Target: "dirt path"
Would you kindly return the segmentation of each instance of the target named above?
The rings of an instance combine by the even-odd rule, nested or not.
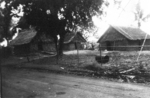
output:
[[[3,98],[150,98],[150,88],[145,86],[133,85],[134,84],[117,83],[103,80],[99,79],[95,79],[84,77],[80,77],[67,75],[63,75],[50,73],[34,71],[31,71],[22,69],[20,70],[16,69],[10,70],[7,69],[2,71],[4,75],[3,78]]]

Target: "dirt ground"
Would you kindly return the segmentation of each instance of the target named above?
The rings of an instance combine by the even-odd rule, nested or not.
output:
[[[3,98],[101,98],[99,97],[106,98],[149,98],[149,90],[150,92],[149,86],[149,82],[139,83],[125,83],[121,81],[123,80],[111,78],[113,79],[111,79],[103,77],[98,77],[93,70],[88,70],[83,68],[86,66],[91,65],[101,66],[101,64],[98,64],[95,60],[95,56],[99,54],[99,52],[97,51],[92,51],[86,50],[88,51],[79,51],[80,56],[78,57],[75,51],[64,52],[64,57],[60,58],[58,62],[57,61],[56,57],[51,57],[51,55],[45,55],[30,57],[31,62],[27,62],[27,59],[24,57],[11,57],[8,59],[3,60],[2,67],[3,90]],[[136,58],[138,54],[137,52],[128,53],[120,54],[122,55],[127,54],[121,58],[120,59],[120,63],[123,59],[127,60],[127,64],[128,64],[132,63],[130,62],[137,59]],[[141,54],[145,59],[149,59],[149,52],[144,52]],[[111,58],[109,62],[109,63],[102,65],[105,66],[109,66],[114,62],[112,58]],[[142,58],[140,58],[140,60],[145,60]],[[81,86],[78,88],[79,84]]]
[[[149,98],[150,94],[150,92],[149,94],[150,88],[145,86],[137,85],[129,83],[122,83],[112,82],[100,79],[91,78],[72,75],[63,74],[59,74],[47,72],[31,70],[21,69],[20,70],[16,69],[4,69],[3,75],[6,71],[8,73],[4,75],[3,84],[3,98]]]

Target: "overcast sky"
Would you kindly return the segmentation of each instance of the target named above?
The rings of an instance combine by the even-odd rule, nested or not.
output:
[[[121,4],[121,9],[117,9],[117,5],[114,5],[114,0],[108,0],[110,3],[109,7],[104,8],[104,9],[107,13],[107,16],[103,17],[103,19],[101,20],[98,18],[97,17],[93,17],[93,20],[96,26],[99,28],[98,35],[101,36],[105,31],[108,28],[108,24],[122,26],[137,26],[137,22],[135,22],[135,17],[133,12],[135,12],[135,7],[138,2],[139,1],[140,3],[140,5],[143,11],[144,11],[144,15],[150,14],[150,0],[118,0],[118,1],[122,1]],[[147,32],[148,34],[150,30],[150,28],[149,30],[150,22],[150,18],[147,22],[143,22],[141,28],[142,30]]]

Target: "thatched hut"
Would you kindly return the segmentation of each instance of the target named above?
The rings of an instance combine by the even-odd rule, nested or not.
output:
[[[43,51],[54,52],[56,52],[56,47],[55,46],[54,39],[50,36],[46,36],[44,33],[42,36],[41,34],[40,40],[38,42],[38,48],[41,44],[41,49],[39,50]],[[39,44],[39,42],[40,42],[40,43]]]
[[[33,46],[36,44],[32,42],[32,40],[36,35],[37,32],[34,30],[24,30],[20,32],[16,38],[9,43],[9,46],[13,46],[14,47],[13,52],[16,54],[25,54],[31,52],[33,50],[36,50],[34,49],[33,49],[32,45]]]
[[[81,50],[82,49],[84,49],[84,44],[85,46],[86,41],[82,35],[80,35],[82,34],[78,32],[76,33],[70,33],[66,34],[64,41],[64,50],[73,50],[77,49],[77,48]]]
[[[146,33],[140,29],[138,28],[128,27],[112,26],[112,24],[100,38],[97,42],[101,44],[102,49],[106,49],[111,51],[114,50],[129,51],[134,50],[132,51],[136,51],[140,50],[144,40],[146,38],[146,40],[144,45],[143,50],[149,50],[150,48],[150,35],[147,35],[147,38],[146,35]]]
[[[55,48],[52,48],[53,45],[50,44],[54,41],[50,38],[48,38],[44,35],[43,35],[39,38],[37,40],[36,36],[37,32],[35,30],[31,29],[29,30],[25,30],[21,31],[15,39],[10,42],[9,46],[13,46],[14,48],[14,50],[13,50],[15,54],[25,54],[33,52],[42,51],[54,51]]]

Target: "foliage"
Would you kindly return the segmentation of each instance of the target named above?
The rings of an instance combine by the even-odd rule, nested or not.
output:
[[[0,24],[1,29],[0,38],[2,42],[3,38],[7,38],[6,39],[10,38],[12,34],[11,35],[10,28],[11,20],[14,15],[15,17],[15,14],[10,11],[12,10],[11,5],[12,3],[8,1],[6,1],[5,8],[0,8],[0,14],[1,12],[0,17],[1,26]],[[0,3],[1,4],[4,2],[2,1]]]
[[[141,25],[142,22],[147,20],[150,16],[150,13],[147,13],[145,14],[143,9],[142,8],[140,4],[142,2],[138,1],[137,5],[135,7],[135,11],[133,11],[133,12],[135,16],[135,21],[137,21],[138,27],[141,27],[142,23]]]
[[[21,18],[24,18],[24,23],[23,22],[19,22],[18,27],[22,27],[21,28],[25,27],[34,26],[39,33],[37,34],[40,36],[42,32],[55,38],[55,42],[56,44],[58,40],[57,37],[58,34],[60,37],[59,46],[59,50],[62,50],[63,45],[63,41],[66,33],[70,31],[71,32],[79,26],[83,26],[86,27],[91,26],[93,25],[91,21],[93,15],[101,14],[102,12],[100,9],[102,2],[102,0],[73,0],[75,1],[67,0],[2,0],[6,2],[6,5],[9,7],[5,7],[5,9],[7,13],[8,14],[4,15],[4,19],[6,16],[7,18],[5,23],[7,23],[7,31],[9,26],[8,24],[10,24],[11,14],[12,9],[17,9],[20,5],[24,7],[23,8],[24,16]],[[5,30],[6,37],[8,33],[9,34],[10,33]],[[24,24],[25,23],[29,25],[28,26],[24,26]]]
[[[145,9],[146,8],[144,4],[143,6],[143,2],[146,2],[144,3],[145,5],[147,1],[139,0],[134,1],[130,0],[129,1],[121,0],[106,0],[105,3],[104,2],[102,6],[103,11],[103,15],[100,16],[105,19],[109,13],[109,10],[113,8],[115,11],[119,11],[120,13],[119,12],[119,17],[117,18],[121,17],[121,14],[128,12],[132,13],[134,18],[134,23],[131,22],[131,25],[136,25],[134,26],[140,27],[142,26],[142,22],[146,22],[147,20],[148,18],[149,20],[150,14],[148,11],[145,11],[149,8]],[[133,5],[132,6],[132,7],[129,6]],[[126,5],[125,3],[126,1]],[[135,23],[137,24],[134,24]]]

